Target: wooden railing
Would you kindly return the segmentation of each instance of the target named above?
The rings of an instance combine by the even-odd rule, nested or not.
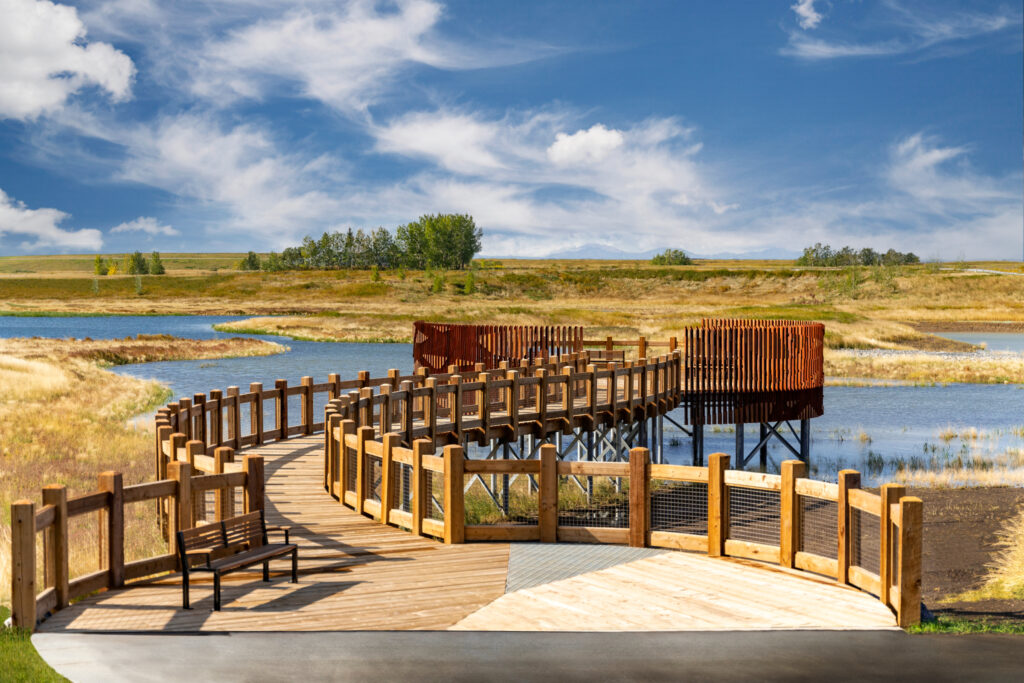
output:
[[[146,577],[180,569],[174,543],[176,531],[190,528],[208,518],[219,520],[234,515],[235,492],[240,493],[244,511],[262,510],[264,503],[264,474],[262,456],[248,455],[235,464],[225,448],[209,462],[192,443],[190,455],[183,451],[165,468],[167,476],[156,481],[124,486],[121,473],[106,472],[99,475],[98,491],[69,499],[65,486],[53,485],[42,488],[42,507],[29,500],[19,500],[11,505],[12,619],[15,626],[31,629],[49,613],[66,607],[71,601],[101,589],[117,588]],[[158,508],[166,513],[165,538],[168,544],[166,554],[125,562],[125,510],[128,505],[156,500]],[[92,513],[100,516],[98,546],[100,570],[71,578],[69,570],[70,539],[68,531],[69,520]],[[211,491],[216,502],[211,511],[203,504]],[[37,588],[37,566],[42,567],[42,591]],[[159,525],[159,518],[154,514],[153,525]],[[41,549],[41,560],[38,556],[37,546]]]
[[[586,354],[566,356],[563,366],[522,367],[428,377],[421,388],[404,381],[396,392],[384,385],[378,393],[367,387],[328,402],[323,485],[338,501],[375,519],[453,543],[490,540],[618,543],[704,551],[710,555],[750,558],[827,576],[872,593],[895,611],[901,626],[918,621],[920,596],[920,499],[904,497],[902,487],[885,485],[880,496],[859,489],[860,474],[844,469],[835,485],[804,478],[806,464],[798,460],[784,462],[779,475],[727,470],[729,455],[712,454],[707,468],[648,463],[647,449],[633,449],[630,462],[557,461],[555,446],[541,446],[539,459],[466,459],[461,445],[467,442],[512,441],[526,434],[542,440],[561,431],[634,421],[673,408],[680,395],[678,380],[682,353],[676,353],[621,368],[612,363],[600,370]]]
[[[729,455],[712,453],[707,467],[650,464],[647,448],[631,449],[629,462],[558,461],[555,445],[542,445],[538,460],[467,460],[461,446],[447,445],[439,456],[428,439],[416,440],[409,449],[398,445],[402,435],[392,432],[375,439],[376,429],[347,420],[333,421],[325,459],[329,492],[345,505],[376,520],[449,543],[480,541],[580,542],[666,548],[702,552],[710,556],[748,558],[822,575],[873,594],[894,611],[901,627],[919,621],[921,590],[921,500],[903,495],[904,487],[886,484],[878,495],[860,489],[857,471],[840,471],[838,484],[804,478],[806,464],[798,460],[784,461],[780,475],[728,470]],[[473,490],[475,477],[504,478],[517,488],[519,514],[500,516],[503,500],[490,501],[500,521],[482,524],[470,514],[487,496]],[[615,493],[603,501],[595,501],[594,479]]]

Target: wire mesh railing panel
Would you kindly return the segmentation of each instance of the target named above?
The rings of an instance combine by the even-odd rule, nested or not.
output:
[[[652,479],[649,485],[650,505],[650,531],[663,531],[707,536],[707,484],[700,482],[686,482]]]
[[[443,473],[427,470],[423,470],[425,498],[424,503],[423,514],[424,518],[439,521],[444,521],[444,477]]]
[[[365,478],[364,483],[364,499],[372,501],[380,501],[381,486],[382,480],[382,460],[379,456],[375,456],[367,454],[366,457],[364,474]]]
[[[737,540],[773,546],[778,546],[780,542],[780,495],[777,491],[736,486],[728,486],[727,491],[729,506],[728,520],[729,525],[727,538]]]
[[[869,571],[874,574],[879,573],[880,555],[880,523],[879,516],[856,509],[851,509],[850,525],[851,553],[851,564]]]
[[[526,526],[538,524],[539,512],[539,491],[535,484],[526,474],[466,474],[464,480],[464,496],[465,524],[470,525],[503,525]]]
[[[578,527],[629,528],[629,477],[568,475],[559,477],[558,486],[558,526]]]
[[[412,466],[403,463],[392,462],[390,485],[392,504],[393,508],[405,512],[412,513],[413,495],[413,487]]]
[[[798,550],[833,559],[837,559],[838,541],[838,507],[836,502],[805,496],[799,496],[800,502],[800,541]]]
[[[355,492],[357,483],[356,479],[357,473],[357,450],[343,444],[343,455],[347,460],[347,466],[346,481],[343,482],[345,491]]]

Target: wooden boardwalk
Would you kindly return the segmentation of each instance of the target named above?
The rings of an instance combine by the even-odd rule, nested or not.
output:
[[[171,575],[89,597],[55,614],[38,627],[43,632],[97,631],[170,632],[394,630],[732,630],[808,628],[847,629],[895,628],[892,613],[870,595],[836,584],[753,563],[672,551],[505,594],[510,548],[508,543],[474,543],[448,546],[373,522],[341,505],[323,491],[322,436],[299,438],[258,448],[266,461],[267,522],[291,525],[294,540],[300,545],[300,583],[287,582],[287,561],[279,562],[273,582],[261,583],[258,571],[228,575],[223,583],[223,611],[212,612],[212,591],[202,576],[193,585],[193,610],[182,611],[179,576]],[[560,544],[557,552],[573,553],[574,545]]]

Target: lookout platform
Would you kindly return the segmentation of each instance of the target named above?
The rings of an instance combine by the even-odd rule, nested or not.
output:
[[[259,570],[224,577],[222,612],[212,612],[212,584],[193,579],[193,610],[181,610],[180,578],[177,573],[88,597],[52,615],[38,626],[40,632],[191,632],[413,630],[531,631],[663,631],[817,629],[877,630],[897,627],[892,611],[869,595],[827,579],[758,562],[663,549],[572,544],[476,543],[449,545],[380,524],[340,504],[323,489],[323,436],[307,436],[261,446],[250,451],[263,455],[266,468],[266,512],[269,523],[289,525],[299,546],[300,574],[298,585],[286,581],[287,561],[280,563],[271,584],[259,581]]]

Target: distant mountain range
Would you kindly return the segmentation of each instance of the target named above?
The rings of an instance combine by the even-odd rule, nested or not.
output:
[[[602,260],[648,260],[657,254],[665,251],[666,247],[637,252],[629,252],[599,244],[588,244],[576,248],[559,251],[540,257],[532,257],[538,259],[579,259]],[[687,255],[695,259],[747,259],[751,260],[766,259],[796,259],[801,253],[781,248],[769,248],[763,250],[747,252],[720,252],[709,254],[699,254],[686,250]],[[514,256],[506,255],[489,254],[481,258],[510,258]]]

